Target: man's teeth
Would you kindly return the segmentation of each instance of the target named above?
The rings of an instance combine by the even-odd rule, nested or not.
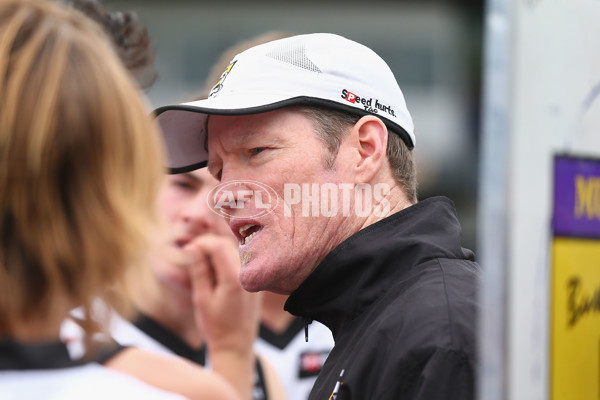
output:
[[[239,228],[239,232],[242,237],[245,237],[247,233],[247,232],[253,225],[251,224],[247,224],[249,225],[245,225]]]
[[[255,232],[254,232],[248,236],[244,238],[244,244],[248,244],[253,237],[255,236],[258,231],[257,231]]]
[[[239,232],[242,237],[242,244],[248,244],[255,234],[260,230],[256,225],[249,224],[243,226],[239,228]],[[253,228],[258,228],[253,232],[249,234],[248,234]]]

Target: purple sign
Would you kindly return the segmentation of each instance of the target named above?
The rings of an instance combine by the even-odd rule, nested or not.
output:
[[[555,236],[562,236],[592,238],[600,238],[600,159],[575,158],[563,156],[556,156],[554,166],[554,201],[553,228]]]

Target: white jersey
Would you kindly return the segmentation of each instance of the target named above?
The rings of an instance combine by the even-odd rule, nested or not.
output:
[[[285,390],[288,400],[306,400],[319,373],[334,343],[330,329],[315,320],[308,327],[308,342],[306,342],[304,324],[301,318],[297,318],[284,334],[275,334],[261,324],[254,346],[254,351],[271,365]],[[112,311],[109,321],[109,331],[112,338],[122,346],[134,346],[167,354],[176,354],[204,365],[204,351],[193,352],[180,340],[147,317],[140,319],[135,325]],[[80,326],[72,321],[68,320],[63,323],[60,335],[68,345],[72,356],[79,358],[83,352],[82,345],[82,331]],[[258,400],[265,398],[264,389],[264,378],[260,370],[255,380],[253,399]],[[95,311],[106,312],[101,305],[97,304]],[[75,311],[76,316],[82,316]]]
[[[204,347],[198,350],[194,350],[175,335],[147,316],[141,314],[135,322],[128,321],[115,312],[110,312],[108,331],[110,338],[122,346],[133,346],[160,353],[169,356],[177,355],[210,369],[210,363]],[[67,344],[72,357],[79,358],[83,353],[83,332],[80,326],[72,320],[64,320],[61,329],[61,338]],[[268,400],[265,381],[261,364],[257,362],[257,370],[253,390],[253,400]],[[96,304],[95,312],[106,312],[106,308],[102,308],[101,304]],[[80,317],[80,310],[76,310],[73,314]],[[98,337],[99,341],[107,338]]]
[[[150,386],[132,377],[109,369],[96,364],[92,364],[84,366],[53,370],[13,371],[0,371],[0,400],[79,400],[134,399],[157,400],[183,400],[184,397],[171,393],[166,392]]]
[[[182,354],[178,351],[168,347],[134,324],[122,317],[116,312],[107,310],[103,303],[97,301],[94,305],[94,312],[98,314],[97,318],[101,320],[108,320],[108,326],[105,333],[97,334],[96,339],[100,341],[106,341],[110,338],[120,345],[137,347],[162,354],[171,356],[175,354],[182,356],[186,358],[192,358],[187,354]],[[60,334],[62,341],[66,343],[70,354],[73,359],[78,359],[82,357],[84,353],[83,342],[84,344],[84,333],[82,327],[72,319],[67,319],[62,322]],[[166,336],[163,341],[170,342],[174,342],[178,340],[174,335],[167,333],[164,328],[154,336]],[[83,318],[82,312],[79,308],[72,311],[73,318]],[[105,317],[109,313],[108,319]]]
[[[305,328],[302,319],[297,318],[287,331],[280,335],[273,333],[262,324],[254,346],[255,352],[267,360],[274,368],[284,386],[288,400],[303,400],[307,399],[318,374],[334,344],[331,332],[326,326],[316,321],[308,325],[308,343],[305,337]]]
[[[63,354],[54,354],[60,343],[42,347],[36,346],[31,351],[27,351],[27,346],[3,342],[0,357],[0,400],[64,400],[137,399],[160,400],[184,400],[182,396],[155,388],[131,376],[114,371],[95,363],[91,363],[77,366],[72,363],[65,349]],[[69,359],[60,362],[61,357]]]

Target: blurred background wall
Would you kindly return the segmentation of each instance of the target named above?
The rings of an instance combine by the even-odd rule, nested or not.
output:
[[[416,127],[417,144],[415,149],[420,183],[419,195],[421,199],[435,195],[446,195],[455,201],[463,229],[464,245],[476,250],[476,206],[479,136],[479,98],[480,94],[483,0],[343,1],[326,0],[297,2],[257,1],[224,1],[220,3],[188,0],[104,0],[111,10],[134,10],[150,32],[157,53],[156,66],[159,78],[147,94],[153,107],[187,101],[201,92],[213,65],[224,51],[240,42],[269,31],[283,31],[295,34],[318,32],[332,32],[362,43],[373,49],[389,63],[404,93]]]

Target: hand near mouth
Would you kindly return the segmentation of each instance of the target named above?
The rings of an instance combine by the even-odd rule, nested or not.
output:
[[[236,243],[228,237],[205,234],[185,245],[184,252],[193,254],[195,262],[189,266],[189,271],[192,288],[192,298],[197,322],[204,333],[213,369],[223,375],[231,382],[237,382],[238,392],[247,394],[246,398],[250,398],[253,381],[254,362],[253,342],[257,334],[260,315],[260,294],[246,292],[241,286],[238,277],[240,266],[240,260]]]

